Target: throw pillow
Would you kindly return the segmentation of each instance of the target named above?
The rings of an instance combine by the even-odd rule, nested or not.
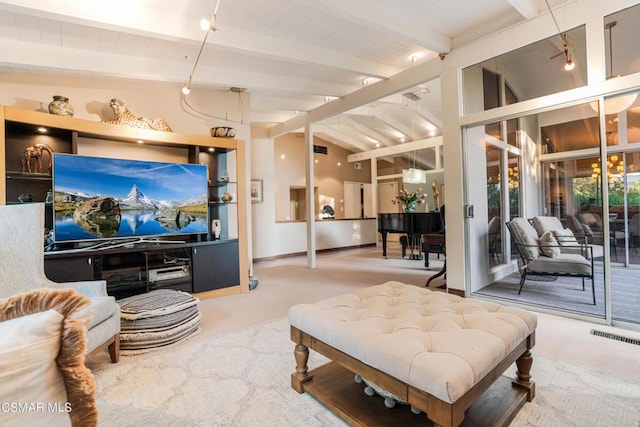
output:
[[[86,320],[77,319],[74,314],[90,302],[87,298],[70,289],[43,288],[0,300],[0,398],[0,403],[13,405],[8,412],[0,412],[3,426],[50,425],[97,426],[97,409],[95,405],[95,382],[92,372],[85,366],[86,332]]]
[[[590,226],[584,223],[582,224],[581,225],[584,232],[585,236],[593,236],[593,232]]]
[[[52,309],[9,320],[0,323],[0,335],[3,339],[0,343],[0,401],[6,408],[2,408],[2,425],[7,426],[41,425],[71,426],[64,381],[55,361],[60,349],[60,337],[62,329],[63,316]]]
[[[557,241],[552,232],[549,231],[544,233],[538,240],[540,247],[541,252],[548,257],[554,258],[560,255],[561,251]]]
[[[564,229],[560,230],[553,230],[553,234],[557,241],[560,246],[579,246],[579,244],[575,237],[573,233],[570,229]]]

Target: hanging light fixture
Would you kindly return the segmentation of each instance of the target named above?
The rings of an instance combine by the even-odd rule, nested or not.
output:
[[[550,57],[550,59],[554,59],[559,56],[564,55],[565,59],[564,70],[569,71],[573,70],[576,65],[574,61],[571,58],[569,51],[566,32],[561,31],[554,14],[551,8],[548,0],[544,0],[558,32],[559,33],[563,43],[563,50],[557,54]]]
[[[626,95],[605,99],[605,114],[617,114],[629,108],[637,99],[637,93]],[[613,59],[612,28],[617,25],[617,21],[613,21],[605,24],[605,29],[608,30],[609,36],[609,68],[610,66],[609,74],[606,79],[608,80],[620,77],[620,75],[614,74]],[[598,112],[598,101],[590,102],[590,107],[596,112]]]
[[[216,5],[214,11],[210,15],[209,19],[202,19],[200,23],[200,27],[206,32],[204,38],[197,56],[192,69],[185,84],[181,90],[184,95],[189,95],[192,87],[193,75],[196,69],[201,55],[206,43],[209,33],[216,31],[215,22],[216,16],[220,2],[220,0],[217,0]]]
[[[410,168],[402,170],[403,183],[418,184],[426,183],[426,170],[418,169],[415,167],[416,159],[416,150],[414,150],[413,155],[413,164]],[[415,140],[415,118],[416,112],[414,107],[412,110],[413,113],[412,118],[412,142],[416,141]]]
[[[186,112],[200,118],[223,120],[229,122],[244,124],[244,105],[242,96],[246,89],[239,87],[232,87],[227,91],[237,95],[240,120],[233,120],[229,118],[229,114],[225,113],[224,118],[201,111],[194,106],[190,104],[187,97],[190,93],[192,88],[193,77],[210,33],[217,31],[216,22],[217,13],[221,0],[217,0],[214,10],[210,14],[208,19],[202,19],[199,26],[206,32],[190,74],[181,90],[181,102],[184,107]]]

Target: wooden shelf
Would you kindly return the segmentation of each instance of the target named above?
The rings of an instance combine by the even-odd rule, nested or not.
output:
[[[52,175],[48,173],[38,173],[24,172],[10,171],[6,171],[6,178],[9,179],[37,180],[52,180]]]
[[[304,391],[313,397],[351,426],[374,427],[381,427],[394,425],[411,426],[433,426],[432,422],[426,418],[425,414],[413,414],[408,405],[397,404],[394,408],[387,408],[384,404],[384,399],[379,396],[367,396],[363,391],[364,385],[356,383],[354,379],[354,374],[335,362],[330,362],[309,372],[314,377],[311,381],[304,383]],[[461,426],[465,427],[474,426],[508,426],[517,412],[526,402],[526,392],[512,385],[512,380],[502,375],[468,410]]]

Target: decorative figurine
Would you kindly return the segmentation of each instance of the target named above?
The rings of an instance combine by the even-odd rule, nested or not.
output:
[[[42,163],[42,156],[44,151],[49,152],[49,159],[48,172],[51,173],[52,164],[51,157],[52,159],[53,150],[48,145],[44,144],[37,144],[27,147],[22,154],[22,172],[25,172],[25,169],[28,169],[28,172],[32,172],[31,164],[31,160],[35,160],[35,163],[33,172],[37,173],[40,172],[42,173],[43,168]]]
[[[212,232],[214,240],[216,240],[220,239],[221,231],[221,223],[219,219],[213,219],[212,222]]]
[[[157,130],[167,132],[172,132],[171,128],[165,120],[161,118],[150,119],[143,117],[134,115],[126,106],[126,102],[118,98],[112,98],[109,103],[114,115],[114,120],[106,121],[106,123],[130,126],[136,128]]]
[[[436,180],[434,180],[432,184],[432,188],[434,193],[434,210],[438,211],[440,208],[440,201],[438,188],[438,184]]]

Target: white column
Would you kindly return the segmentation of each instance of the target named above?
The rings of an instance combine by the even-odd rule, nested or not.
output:
[[[314,176],[314,164],[313,141],[313,135],[311,125],[308,121],[305,124],[305,158],[306,190],[306,202],[307,206],[306,219],[307,241],[307,266],[310,268],[316,268],[316,249],[315,226],[315,194],[314,189],[315,185]]]

